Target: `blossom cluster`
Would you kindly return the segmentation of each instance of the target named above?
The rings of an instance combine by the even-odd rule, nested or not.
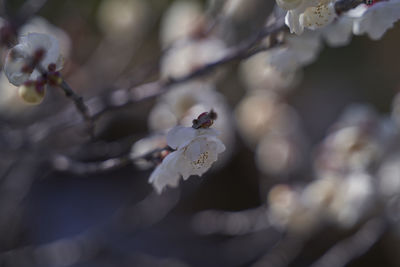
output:
[[[234,125],[248,147],[254,151],[254,159],[259,170],[266,177],[287,177],[301,167],[304,156],[310,150],[301,121],[295,110],[285,99],[288,93],[301,78],[302,67],[315,61],[324,44],[332,46],[341,46],[349,43],[353,35],[368,35],[371,39],[378,40],[400,19],[400,0],[371,0],[345,10],[337,10],[339,0],[276,0],[275,19],[283,15],[290,32],[280,32],[278,38],[281,43],[240,63],[238,79],[244,84],[244,97],[238,98],[233,115],[224,94],[218,91],[217,85],[225,75],[224,70],[172,86],[157,99],[148,116],[148,127],[154,135],[148,140],[141,140],[132,146],[132,158],[136,157],[150,148],[156,148],[163,144],[167,146],[149,180],[159,194],[168,186],[177,187],[180,179],[186,180],[192,175],[202,176],[220,158],[215,167],[222,166],[231,153],[220,154],[226,150],[231,151],[235,141]],[[312,226],[317,214],[324,213],[328,219],[345,226],[353,226],[362,215],[373,192],[372,175],[368,169],[383,156],[387,140],[392,140],[395,134],[386,132],[386,125],[382,125],[374,112],[368,109],[353,107],[350,112],[345,113],[321,144],[315,154],[313,170],[317,178],[305,186],[296,188],[281,184],[264,193],[268,196],[270,218],[277,225],[287,227],[294,221],[299,225],[298,218]],[[210,31],[205,23],[206,14],[197,3],[175,1],[164,15],[160,35],[160,46],[166,49],[160,61],[160,79],[167,82],[187,77],[200,68],[223,59],[233,50],[228,48],[232,38]],[[19,35],[17,44],[8,50],[3,71],[10,84],[18,87],[18,93],[26,102],[36,104],[44,100],[46,85],[60,85],[62,79],[59,72],[63,62],[59,40],[52,35],[28,30]],[[108,33],[110,38],[125,38],[130,29],[122,22],[108,18],[101,22],[103,31]],[[387,173],[395,167],[392,162],[380,170],[382,189],[390,196],[390,183],[394,183]],[[199,116],[195,124],[192,120],[194,116],[213,108],[220,116],[219,121],[210,120],[203,124],[203,117],[211,116],[211,112]],[[233,20],[238,9],[232,2],[222,12]],[[119,14],[124,9],[122,4],[111,13]],[[133,19],[127,11],[126,18]],[[397,162],[397,157],[393,157],[393,162]]]
[[[185,181],[192,175],[202,176],[212,165],[218,158],[218,154],[222,153],[225,149],[224,145],[217,137],[219,133],[215,130],[208,127],[211,126],[213,119],[210,118],[199,127],[195,127],[196,123],[193,124],[194,127],[187,127],[177,126],[171,129],[166,137],[168,146],[175,150],[167,155],[163,160],[161,164],[157,166],[149,178],[149,182],[153,184],[158,193],[161,193],[165,186],[177,187],[181,176]],[[204,116],[208,116],[209,113],[203,113],[198,118],[199,122]]]
[[[400,1],[396,0],[374,1],[368,1],[348,10],[342,12],[338,12],[335,7],[340,1],[328,0],[277,0],[277,5],[282,8],[277,10],[276,16],[285,16],[285,23],[293,34],[285,35],[285,45],[274,48],[268,51],[266,58],[268,65],[274,68],[281,73],[288,75],[292,75],[303,67],[315,61],[323,46],[324,42],[330,46],[337,47],[349,44],[353,35],[362,35],[367,34],[371,39],[378,40],[382,38],[385,32],[393,26],[395,22],[400,19]]]
[[[339,31],[347,31],[352,28],[353,33],[357,35],[367,33],[373,39],[380,39],[386,30],[392,26],[400,18],[399,15],[400,2],[396,0],[372,1],[365,1],[365,4],[359,5],[355,8],[343,13],[335,9],[335,3],[341,1],[329,0],[276,0],[277,4],[282,8],[287,11],[285,18],[286,23],[292,33],[302,34],[305,28],[312,30],[322,28],[331,24],[338,24],[336,30]]]

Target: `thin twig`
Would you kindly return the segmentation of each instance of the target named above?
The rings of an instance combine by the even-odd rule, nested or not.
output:
[[[263,45],[258,47],[253,47],[261,40],[270,35],[278,32],[284,28],[283,19],[279,19],[271,26],[264,28],[241,44],[231,49],[229,53],[223,58],[207,64],[180,78],[172,78],[166,81],[156,81],[147,83],[128,89],[124,89],[116,90],[109,94],[99,97],[94,97],[84,102],[82,98],[76,94],[68,84],[63,80],[61,88],[67,96],[74,101],[76,107],[86,123],[88,124],[90,135],[93,136],[95,121],[100,118],[103,114],[125,108],[136,103],[159,96],[174,86],[208,74],[220,66],[234,61],[248,58],[259,52],[267,50],[272,47]],[[40,140],[44,139],[58,130],[81,123],[73,119],[69,115],[70,109],[51,117],[49,120],[40,124],[41,130]],[[38,69],[42,74],[46,74],[47,70],[39,64]]]
[[[218,67],[236,60],[246,59],[259,52],[267,50],[272,47],[263,45],[258,47],[253,47],[262,39],[283,29],[284,26],[283,19],[279,19],[272,25],[263,29],[251,37],[246,41],[234,48],[223,58],[205,65],[182,77],[169,79],[168,81],[155,81],[136,86],[129,89],[122,89],[113,91],[112,93],[97,97],[94,97],[83,102],[82,98],[75,94],[64,80],[62,90],[74,101],[79,112],[83,117],[85,122],[89,125],[89,130],[93,132],[95,121],[100,118],[103,114],[125,108],[139,102],[154,98],[164,93],[174,85],[180,84],[207,74]],[[51,117],[47,122],[41,123],[42,134],[40,140],[45,138],[58,130],[81,123],[73,119],[69,115],[70,109]],[[42,67],[40,71],[46,73],[46,70]]]
[[[92,139],[93,137],[94,139],[94,129],[95,127],[93,118],[90,116],[88,107],[86,105],[82,97],[76,94],[65,80],[63,79],[62,83],[60,84],[60,88],[64,91],[65,95],[73,101],[77,109],[84,119],[87,124],[89,133]]]
[[[88,106],[85,103],[82,96],[78,95],[62,77],[62,81],[59,85],[59,86],[63,91],[64,92],[66,97],[71,99],[74,103],[76,108],[86,123],[88,127],[88,132],[91,138],[94,139],[94,131],[95,127],[93,118],[90,115]],[[36,67],[38,70],[43,76],[47,76],[48,72],[45,67],[44,67],[40,64],[37,65],[32,67]]]
[[[68,157],[64,155],[57,155],[52,158],[51,162],[54,169],[58,171],[63,171],[80,175],[85,175],[97,173],[110,171],[122,168],[134,162],[142,159],[150,161],[158,154],[164,151],[169,151],[172,149],[167,146],[162,148],[158,148],[136,157],[131,157],[130,154],[126,154],[119,157],[116,157],[100,161],[92,162],[84,162],[75,160]]]
[[[96,162],[82,162],[75,160],[63,155],[56,155],[52,160],[52,164],[54,169],[58,171],[64,171],[78,175],[85,175],[109,171],[124,167],[131,163],[130,157],[126,155],[119,157]]]

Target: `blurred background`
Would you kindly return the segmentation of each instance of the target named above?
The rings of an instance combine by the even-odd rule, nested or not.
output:
[[[14,0],[1,2],[1,18],[12,22],[19,33],[42,32],[54,35],[59,40],[64,60],[63,77],[79,95],[83,96],[92,114],[100,114],[96,120],[95,140],[89,140],[85,127],[71,101],[58,88],[49,88],[42,104],[35,107],[24,103],[2,73],[0,82],[0,266],[271,266],[399,266],[400,157],[398,128],[400,111],[400,97],[396,96],[400,88],[399,67],[400,28],[397,24],[377,42],[365,36],[354,36],[349,45],[331,48],[320,41],[305,47],[313,51],[312,59],[291,71],[278,70],[268,63],[269,51],[221,65],[207,74],[173,86],[164,92],[145,98],[152,86],[137,89],[139,85],[185,76],[207,63],[223,58],[230,51],[258,33],[270,21],[279,17],[280,12],[274,9],[275,1],[255,0],[96,0],[78,1]],[[134,158],[154,149],[165,146],[165,132],[177,124],[189,125],[197,115],[212,108],[220,115],[215,124],[227,149],[211,170],[201,177],[194,177],[158,195],[147,181],[155,164],[142,160],[105,170],[90,171],[85,165],[118,157]],[[4,46],[1,53],[3,63],[8,50]],[[275,39],[289,34],[284,28]],[[274,43],[272,36],[260,43]]]

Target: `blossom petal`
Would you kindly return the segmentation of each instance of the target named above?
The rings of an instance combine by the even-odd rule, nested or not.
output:
[[[361,17],[355,19],[353,29],[354,34],[359,35],[366,33],[368,34],[370,38],[376,40],[381,39],[385,32],[392,27],[393,27],[394,23],[400,19],[400,1],[390,1],[388,2],[379,2],[370,7],[363,13]]]
[[[190,127],[188,127],[176,126],[168,132],[167,137],[167,143],[171,148],[176,149],[183,144],[191,141],[197,135],[196,130]]]
[[[164,187],[169,186],[173,187],[177,187],[179,182],[180,176],[175,167],[180,160],[180,153],[176,152],[171,152],[168,156],[164,158],[163,162],[158,166],[156,168],[151,175],[149,179],[149,183],[153,184],[153,185],[158,193],[161,193]]]
[[[212,141],[215,146],[215,150],[217,153],[218,154],[224,152],[226,149],[225,145],[217,138],[214,138],[210,137],[209,140]]]

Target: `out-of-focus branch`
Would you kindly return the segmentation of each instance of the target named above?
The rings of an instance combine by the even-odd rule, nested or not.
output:
[[[273,43],[268,46],[253,47],[259,42],[265,38],[280,31],[284,28],[284,23],[283,19],[279,19],[272,25],[264,28],[256,34],[244,42],[235,47],[231,48],[229,52],[223,57],[213,62],[208,63],[181,77],[172,77],[164,81],[161,80],[144,84],[125,90],[118,90],[105,97],[108,99],[124,99],[121,101],[117,101],[99,108],[93,115],[93,119],[95,120],[99,118],[105,113],[115,110],[121,109],[141,101],[158,96],[164,93],[172,87],[206,75],[213,71],[217,68],[234,61],[248,58],[255,54],[268,49],[278,44],[279,43]],[[91,100],[97,103],[100,101]]]
[[[269,251],[259,260],[252,266],[255,267],[283,267],[287,266],[296,258],[303,248],[306,241],[306,237],[288,234],[276,244],[276,246]]]
[[[92,118],[89,113],[89,109],[88,108],[83,100],[83,98],[77,94],[75,92],[64,79],[60,85],[60,88],[64,91],[65,95],[73,101],[77,109],[84,119],[88,126],[89,133],[92,138],[94,137],[94,126],[95,128],[94,122]]]
[[[359,257],[368,251],[381,237],[385,232],[387,225],[383,218],[376,218],[370,220],[362,226],[363,227],[350,237],[344,240],[339,242],[325,253],[325,254],[312,265],[312,267],[339,267],[346,266],[350,261]]]
[[[90,162],[84,162],[75,160],[63,155],[57,155],[52,158],[51,162],[54,169],[58,171],[63,171],[80,175],[86,175],[95,173],[111,171],[117,169],[124,167],[138,160],[142,159],[151,161],[158,156],[161,152],[165,151],[169,151],[172,149],[168,147],[158,148],[153,150],[147,153],[137,157],[132,157],[128,154],[113,158],[107,159],[102,161]]]
[[[94,131],[94,122],[104,114],[110,112],[125,108],[139,102],[154,98],[164,93],[169,89],[176,85],[204,76],[219,67],[234,61],[248,58],[259,52],[264,51],[278,44],[273,42],[271,45],[265,45],[255,46],[263,39],[284,29],[284,21],[281,17],[273,24],[264,28],[250,38],[239,45],[233,48],[222,58],[204,65],[198,68],[192,72],[182,77],[175,78],[171,78],[167,80],[160,80],[143,84],[127,89],[116,90],[109,94],[94,97],[85,101],[72,90],[65,81],[62,84],[62,88],[68,97],[72,99],[79,112],[89,126],[89,131]],[[82,122],[71,116],[71,111],[68,107],[67,110],[61,112],[44,120],[31,125],[35,129],[34,135],[34,141],[36,142],[44,139],[55,132]],[[40,134],[35,134],[39,128]]]
[[[197,233],[204,235],[216,234],[233,235],[231,236],[242,235],[257,232],[272,227],[269,220],[266,206],[263,205],[256,208],[240,211],[230,211],[208,210],[197,213],[192,220],[193,226]]]
[[[132,233],[155,224],[166,216],[177,204],[180,197],[179,189],[167,190],[167,191],[160,195],[153,191],[140,202],[128,205],[121,208],[104,223],[73,237],[61,239],[38,246],[28,246],[7,251],[0,253],[0,266],[15,267],[28,266],[32,267],[53,266],[69,266],[89,260],[97,257],[100,253],[112,248],[113,244],[109,235]]]
[[[129,156],[122,156],[117,158],[113,158],[102,161],[96,162],[81,162],[62,155],[56,155],[52,160],[52,165],[55,170],[60,171],[64,171],[75,174],[80,175],[86,175],[96,173],[109,171],[124,167],[131,163]]]
[[[62,77],[62,82],[57,86],[62,89],[65,94],[66,97],[71,99],[74,103],[76,108],[86,123],[87,123],[89,135],[93,138],[94,138],[94,126],[95,128],[94,122],[89,112],[89,108],[88,107],[85,103],[82,96],[78,95]],[[44,67],[40,64],[36,65],[38,66],[32,66],[37,68],[44,77],[48,75],[48,73],[45,67]]]

